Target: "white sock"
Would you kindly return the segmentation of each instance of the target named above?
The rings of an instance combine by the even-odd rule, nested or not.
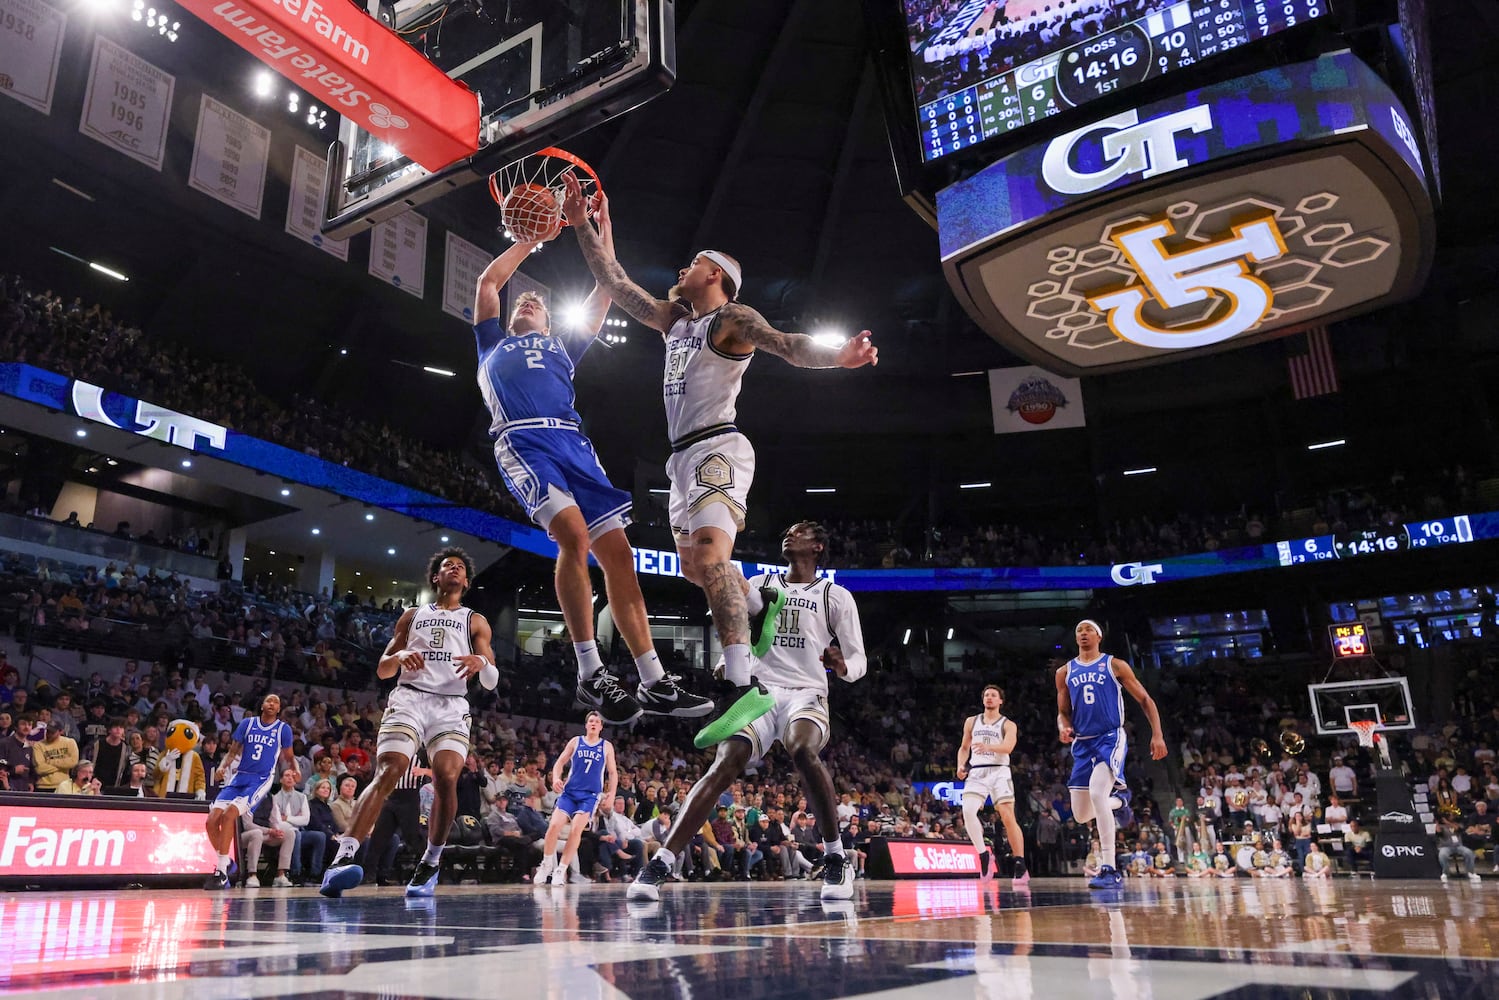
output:
[[[229,854],[218,854],[218,870],[227,874],[229,871],[231,863],[231,859]]]
[[[824,841],[822,846],[826,854],[830,854],[845,855],[844,847],[841,840]]]
[[[422,857],[422,863],[435,866],[439,864],[445,845],[434,845],[429,843]]]
[[[1089,784],[1088,797],[1093,805],[1100,844],[1101,865],[1116,869],[1115,819],[1108,801],[1112,793],[1114,782],[1113,774],[1107,765],[1100,763],[1095,765]]]
[[[584,642],[575,642],[573,646],[578,662],[579,680],[587,680],[599,671],[603,666],[595,641],[591,640]]]
[[[747,613],[752,616],[759,613],[764,608],[765,604],[764,600],[758,588],[751,587],[746,596]]]
[[[359,846],[359,841],[354,837],[345,835],[337,838],[339,846],[333,863],[352,857],[357,853]]]
[[[725,666],[725,678],[737,687],[742,687],[748,684],[751,676],[750,659],[750,648],[747,644],[739,643],[723,647]]]
[[[676,858],[675,853],[663,847],[656,852],[655,859],[661,860],[669,867],[675,867]]]
[[[635,662],[642,684],[647,687],[652,687],[666,675],[664,669],[655,650],[651,649],[645,654],[635,657]]]

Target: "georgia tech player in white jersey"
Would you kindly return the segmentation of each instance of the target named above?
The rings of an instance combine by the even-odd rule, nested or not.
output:
[[[321,894],[334,898],[363,881],[363,869],[353,861],[360,844],[370,835],[383,804],[423,745],[427,749],[433,775],[434,800],[428,822],[429,844],[408,885],[407,896],[431,896],[435,890],[441,855],[457,809],[456,781],[469,750],[471,723],[467,691],[469,679],[477,676],[485,690],[496,688],[499,674],[493,662],[490,627],[485,617],[460,603],[473,577],[473,562],[461,548],[446,548],[432,557],[427,576],[438,593],[436,601],[403,612],[376,670],[381,679],[397,678],[378,731],[375,776],[358,799],[346,833],[339,840],[338,853],[324,875]]]
[[[990,683],[982,691],[983,712],[966,720],[957,758],[957,777],[965,781],[962,797],[965,828],[980,857],[980,879],[992,878],[995,870],[994,857],[985,849],[979,811],[987,800],[993,803],[1004,824],[1013,859],[1013,879],[1016,886],[1028,885],[1029,879],[1024,857],[1024,839],[1014,812],[1015,791],[1010,766],[1010,756],[1018,738],[1018,726],[1001,713],[1004,700],[1003,690]]]
[[[683,575],[704,589],[725,656],[725,677],[736,689],[732,697],[720,699],[721,714],[696,735],[695,743],[700,749],[723,741],[775,706],[772,698],[751,676],[751,640],[760,652],[774,622],[777,600],[766,610],[766,596],[750,589],[739,570],[730,561],[737,532],[743,528],[747,496],[754,473],[754,451],[734,425],[741,374],[758,347],[802,368],[855,368],[877,363],[877,352],[866,329],[837,348],[821,346],[807,336],[777,331],[756,311],[735,301],[743,282],[739,263],[723,251],[702,250],[683,268],[668,300],[658,300],[631,281],[587,219],[587,205],[576,179],[566,175],[564,210],[596,281],[625,312],[667,337],[663,389],[673,452],[666,468],[671,482],[670,515]],[[751,614],[764,617],[751,636]]]
[[[776,576],[788,593],[788,602],[776,622],[775,640],[756,668],[773,702],[771,711],[755,718],[719,745],[713,765],[690,791],[659,852],[637,876],[628,893],[631,899],[658,900],[660,885],[670,877],[677,853],[685,849],[717,804],[720,795],[738,779],[750,761],[760,759],[780,740],[801,776],[827,857],[821,899],[844,900],[852,897],[854,869],[845,856],[838,829],[837,801],[831,777],[819,754],[829,739],[828,672],[851,683],[864,675],[867,667],[858,612],[851,594],[845,588],[817,577],[818,558],[827,551],[828,532],[815,522],[798,522],[784,533],[782,547],[791,569]]]

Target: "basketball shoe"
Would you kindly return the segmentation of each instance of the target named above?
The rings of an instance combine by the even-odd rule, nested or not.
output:
[[[228,874],[221,870],[215,870],[214,873],[206,878],[203,884],[203,890],[212,891],[226,890],[230,888]]]
[[[760,611],[749,617],[749,628],[751,651],[755,657],[763,657],[769,650],[773,642],[776,631],[775,627],[778,616],[788,600],[788,594],[783,590],[771,587],[759,587],[759,593],[765,605]]]
[[[1132,825],[1135,818],[1131,806],[1132,794],[1128,786],[1120,786],[1115,788],[1108,802],[1113,810],[1117,826],[1121,829]]]
[[[319,891],[321,895],[330,898],[339,898],[343,892],[358,885],[363,881],[364,873],[362,866],[354,863],[352,856],[336,861],[326,869]]]
[[[986,850],[980,853],[978,860],[979,866],[978,878],[982,881],[992,878],[994,874],[995,860],[991,851]]]
[[[719,699],[719,704],[727,706],[716,719],[699,731],[694,738],[694,745],[699,749],[706,749],[727,739],[775,707],[774,699],[758,679],[751,677],[749,683],[743,687],[733,686],[728,697]]]
[[[666,674],[656,684],[648,687],[643,683],[637,687],[636,698],[644,713],[659,716],[671,716],[683,718],[694,718],[709,714],[714,708],[713,700],[687,692],[679,686],[680,675]]]
[[[656,901],[660,899],[659,886],[671,878],[671,868],[662,860],[654,857],[637,875],[627,891],[627,899],[632,900]]]
[[[1012,881],[1012,885],[1017,888],[1027,886],[1030,881],[1030,876],[1023,857],[1013,858]]]
[[[599,711],[605,723],[611,725],[622,725],[635,721],[644,713],[641,705],[621,684],[617,678],[604,669],[600,669],[592,677],[578,682],[575,694],[577,703],[586,708]]]
[[[440,866],[421,861],[417,865],[405,890],[405,896],[434,896],[440,872]]]
[[[1105,865],[1100,868],[1099,873],[1089,880],[1088,885],[1090,889],[1099,889],[1104,890],[1122,888],[1123,882],[1122,873],[1113,867]]]
[[[852,898],[855,876],[854,863],[845,854],[827,854],[823,876],[823,885],[819,895],[823,900],[844,900]]]

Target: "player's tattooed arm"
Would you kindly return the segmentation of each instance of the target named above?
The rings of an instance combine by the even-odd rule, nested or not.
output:
[[[761,348],[798,367],[807,368],[855,368],[878,363],[878,349],[870,343],[871,333],[865,330],[838,347],[821,345],[805,334],[783,332],[773,327],[753,308],[731,301],[720,310],[724,331],[731,340],[731,348]]]
[[[656,299],[630,279],[588,217],[586,201],[575,177],[569,173],[564,175],[564,212],[576,236],[584,258],[600,287],[619,307],[638,321],[663,333],[667,331],[677,316],[677,310],[671,303]]]

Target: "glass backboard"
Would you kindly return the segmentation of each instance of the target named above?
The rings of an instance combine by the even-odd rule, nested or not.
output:
[[[1360,721],[1376,721],[1382,730],[1410,730],[1416,727],[1407,678],[1396,676],[1382,678],[1308,685],[1316,732],[1323,735],[1343,735],[1353,733],[1352,723]]]

